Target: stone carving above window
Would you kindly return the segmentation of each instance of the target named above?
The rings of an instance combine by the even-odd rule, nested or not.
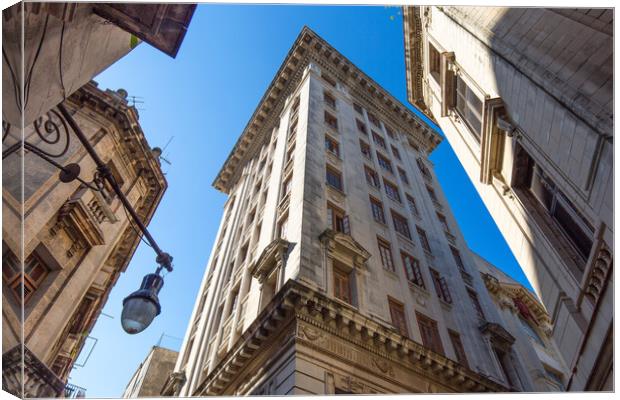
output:
[[[67,258],[70,258],[81,250],[104,244],[105,240],[97,219],[88,206],[83,202],[81,198],[70,198],[59,210],[56,222],[50,230],[50,236],[56,236],[60,230],[64,230],[70,239],[71,243],[66,251]]]

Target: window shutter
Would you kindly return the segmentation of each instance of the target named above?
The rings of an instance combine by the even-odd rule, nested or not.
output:
[[[332,208],[328,206],[327,211],[327,217],[328,227],[332,230],[334,226],[333,221],[333,210]]]
[[[439,277],[439,282],[444,298],[445,301],[451,304],[452,300],[450,292],[446,281],[444,277]]]

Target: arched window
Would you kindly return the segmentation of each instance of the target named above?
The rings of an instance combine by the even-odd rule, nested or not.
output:
[[[519,317],[520,322],[527,335],[535,341],[540,345],[544,347],[545,347],[545,343],[544,342],[540,336],[536,331],[530,324],[530,323],[521,317]]]

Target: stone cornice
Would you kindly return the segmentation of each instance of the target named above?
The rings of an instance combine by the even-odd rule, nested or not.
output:
[[[482,277],[486,287],[489,292],[501,301],[504,298],[521,300],[534,314],[538,322],[550,324],[551,320],[543,305],[542,305],[532,293],[519,284],[515,283],[501,282],[496,278],[489,274],[483,273]]]
[[[366,354],[371,355],[376,368],[387,373],[396,366],[403,367],[456,392],[482,391],[509,391],[505,387],[401,335],[392,327],[385,326],[359,313],[356,309],[335,301],[313,289],[297,281],[289,280],[242,335],[232,348],[219,363],[204,379],[192,395],[224,395],[227,387],[244,369],[254,359],[260,354],[260,349],[269,344],[286,327],[295,326],[295,341],[313,342],[319,333],[335,337],[358,349],[364,349]],[[312,326],[312,332],[303,326]]]
[[[412,112],[369,77],[308,27],[304,27],[263,96],[249,121],[213,183],[215,188],[226,193],[230,190],[240,165],[248,156],[257,143],[262,143],[270,129],[274,126],[288,96],[302,77],[304,69],[310,62],[314,62],[326,69],[342,82],[346,82],[357,96],[365,98],[369,109],[378,112],[382,117],[426,147],[430,153],[441,142],[441,138],[427,123]]]

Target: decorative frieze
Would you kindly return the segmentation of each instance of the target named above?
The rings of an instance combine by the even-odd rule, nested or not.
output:
[[[59,397],[64,389],[65,385],[58,377],[25,346],[18,345],[3,354],[2,359],[3,368],[2,377],[3,390],[13,394],[18,397],[37,398]]]

